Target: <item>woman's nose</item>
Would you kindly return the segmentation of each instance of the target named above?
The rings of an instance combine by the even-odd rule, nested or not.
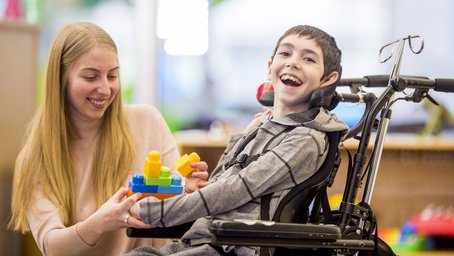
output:
[[[97,89],[97,92],[101,94],[106,95],[106,98],[110,96],[110,91],[109,82],[107,78],[103,79],[101,79]]]

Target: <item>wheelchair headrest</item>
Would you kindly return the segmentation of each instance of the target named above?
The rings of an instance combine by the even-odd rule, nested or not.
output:
[[[341,99],[339,95],[336,92],[337,82],[335,84],[319,88],[313,91],[311,96],[310,101],[311,106],[323,107],[329,110],[333,109],[337,106]],[[269,82],[265,82],[259,86],[256,97],[259,102],[264,106],[274,106],[274,89],[273,85]]]

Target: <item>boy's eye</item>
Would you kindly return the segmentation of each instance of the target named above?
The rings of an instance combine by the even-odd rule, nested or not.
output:
[[[278,52],[279,55],[286,56],[290,56],[290,53],[285,51],[280,51],[282,52]]]
[[[302,59],[308,62],[315,63],[315,60],[313,58],[307,57],[305,57]]]

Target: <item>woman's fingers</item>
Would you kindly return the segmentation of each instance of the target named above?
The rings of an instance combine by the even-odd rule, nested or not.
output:
[[[142,221],[138,219],[133,216],[132,216],[128,218],[128,222],[127,225],[128,227],[141,228],[150,228],[153,227],[149,224],[145,223]]]
[[[121,188],[112,196],[110,200],[115,200],[113,201],[120,202],[127,194],[128,188],[123,187]]]

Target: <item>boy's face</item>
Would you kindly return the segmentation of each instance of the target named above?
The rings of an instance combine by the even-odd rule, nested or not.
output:
[[[322,50],[313,39],[309,39],[305,36],[289,35],[281,41],[273,58],[268,64],[268,79],[272,82],[275,91],[274,110],[274,114],[281,115],[305,111],[309,108],[309,100],[312,93],[315,89],[332,84],[337,80],[338,72],[333,72],[321,81],[322,76],[324,72],[323,55]]]

